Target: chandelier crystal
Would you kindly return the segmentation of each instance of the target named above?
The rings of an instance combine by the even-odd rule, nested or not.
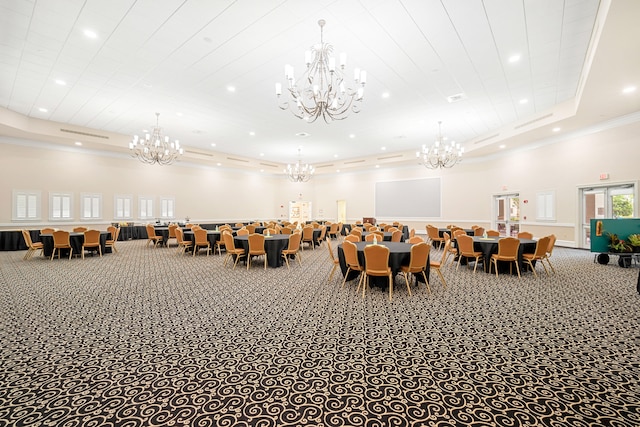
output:
[[[429,147],[426,145],[422,145],[422,149],[415,154],[419,158],[419,163],[430,169],[450,168],[461,161],[464,150],[465,149],[453,141],[446,143],[446,137],[443,137],[441,131],[441,120],[438,123],[438,134],[436,139],[433,144]]]
[[[366,71],[354,68],[354,80],[351,86],[345,79],[346,53],[341,53],[339,57],[339,65],[336,64],[336,58],[332,56],[333,46],[323,41],[323,28],[326,22],[319,19],[320,33],[320,43],[314,45],[305,54],[306,71],[300,79],[296,81],[294,74],[294,68],[290,65],[285,65],[285,76],[287,83],[288,100],[281,101],[282,87],[281,83],[276,83],[276,92],[279,102],[279,107],[283,110],[290,109],[295,116],[311,123],[322,117],[326,123],[335,120],[344,120],[351,111],[357,114],[360,110],[360,103],[363,97],[366,80]]]
[[[136,157],[141,161],[148,164],[152,164],[156,163],[162,165],[168,165],[174,162],[177,158],[183,154],[183,150],[178,140],[171,142],[168,136],[163,136],[158,123],[160,113],[156,113],[156,125],[153,129],[151,134],[147,133],[144,138],[140,138],[135,134],[128,148],[132,151],[132,155]]]
[[[284,172],[288,179],[292,182],[306,182],[310,180],[315,171],[314,167],[308,164],[302,164],[300,154],[300,149],[298,149],[298,159],[295,165],[288,164],[284,171]]]

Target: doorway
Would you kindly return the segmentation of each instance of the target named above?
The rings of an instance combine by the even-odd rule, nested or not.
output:
[[[495,213],[494,215],[495,229],[500,232],[500,236],[511,236],[516,237],[520,229],[520,210],[519,193],[512,194],[494,196],[494,205]]]
[[[581,231],[580,248],[590,249],[590,225],[591,219],[612,218],[632,218],[636,216],[636,198],[635,194],[636,190],[634,183],[630,183],[608,186],[590,187],[580,189],[581,195]]]
[[[337,200],[337,222],[340,223],[345,224],[346,222],[346,200]]]

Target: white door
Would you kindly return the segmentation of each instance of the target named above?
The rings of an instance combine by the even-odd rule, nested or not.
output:
[[[344,200],[338,200],[337,203],[337,222],[344,224],[346,223],[346,201]]]
[[[631,184],[623,184],[625,185],[607,186],[581,189],[582,196],[581,215],[582,220],[581,227],[581,239],[580,246],[586,249],[590,249],[590,219],[613,218],[631,218],[635,217],[635,185]]]
[[[494,205],[495,213],[494,217],[495,229],[499,231],[501,236],[516,236],[520,230],[520,215],[519,194],[506,195],[494,196]]]

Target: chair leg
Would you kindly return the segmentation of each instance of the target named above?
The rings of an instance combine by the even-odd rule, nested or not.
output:
[[[288,271],[290,268],[288,260],[288,255],[286,254],[284,254],[282,255],[286,263]]]
[[[425,284],[428,290],[429,294],[431,294],[431,291],[429,282],[427,277],[424,271],[424,270],[421,272],[425,281]],[[439,272],[439,269],[438,270]]]
[[[446,290],[446,282],[443,275],[440,270],[439,267],[436,271],[439,277],[443,284],[443,286]]]
[[[392,301],[393,289],[393,278],[391,274],[389,274],[389,301]]]
[[[519,264],[517,260],[515,261],[514,262],[516,266],[517,271],[519,279],[521,278],[520,270],[519,268]]]

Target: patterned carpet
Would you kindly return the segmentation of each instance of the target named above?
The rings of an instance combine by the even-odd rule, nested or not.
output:
[[[636,291],[638,269],[595,264],[589,251],[556,248],[552,259],[558,273],[554,276],[524,274],[522,279],[446,267],[447,289],[431,274],[432,296],[421,285],[410,298],[399,275],[392,303],[384,290],[375,287],[364,299],[355,293],[355,282],[340,288],[341,275],[326,283],[331,264],[326,248],[303,252],[303,266],[265,270],[256,262],[251,269],[222,267],[222,256],[179,257],[174,249],[145,247],[146,241],[119,242],[120,253],[84,259],[22,261],[23,252],[0,252],[0,426],[440,426],[640,426],[640,297]]]

